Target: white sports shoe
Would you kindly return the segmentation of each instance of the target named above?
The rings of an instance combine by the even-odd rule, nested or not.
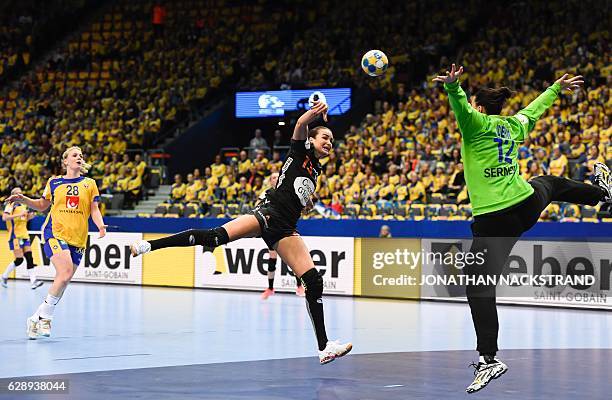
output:
[[[326,347],[323,351],[319,351],[320,364],[322,365],[333,361],[337,358],[341,357],[349,353],[352,349],[352,343],[341,344],[338,340],[334,341],[328,341]]]
[[[38,326],[39,334],[40,336],[49,337],[51,333],[51,320],[49,319],[40,319]]]
[[[612,174],[606,164],[600,162],[594,163],[594,170],[593,179],[594,183],[602,188],[607,194],[604,200],[605,202],[612,203]]]
[[[135,257],[139,255],[147,253],[151,251],[151,244],[147,241],[143,240],[139,240],[131,244],[130,248],[132,256]]]
[[[3,277],[0,277],[0,283],[3,287],[7,288],[8,286],[8,279]]]
[[[44,284],[45,283],[41,280],[36,280],[31,284],[31,288],[32,290],[36,289]]]
[[[33,320],[29,317],[28,316],[26,323],[27,328],[26,332],[28,336],[29,339],[34,340],[38,338],[39,334],[39,325],[38,321]]]
[[[491,380],[496,379],[502,375],[508,370],[508,366],[502,362],[498,357],[494,357],[493,361],[488,363],[481,360],[478,364],[471,364],[475,369],[474,373],[475,377],[473,381],[466,389],[466,393],[474,393],[484,388]]]

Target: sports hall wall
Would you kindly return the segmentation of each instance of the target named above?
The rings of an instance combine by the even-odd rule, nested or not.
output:
[[[469,221],[355,221],[303,220],[298,227],[310,250],[315,265],[323,274],[326,294],[384,298],[461,300],[462,293],[448,288],[426,285],[422,286],[407,284],[409,278],[432,273],[440,274],[441,268],[435,261],[423,259],[410,263],[401,253],[468,251],[470,243]],[[96,233],[90,233],[88,247],[73,280],[84,282],[226,289],[233,290],[261,290],[266,282],[268,252],[262,239],[244,239],[205,253],[200,246],[166,249],[135,258],[130,256],[129,244],[138,239],[148,240],[185,229],[217,226],[226,221],[217,219],[137,219],[110,217],[104,221],[110,226],[106,238],[98,239]],[[511,255],[516,264],[527,268],[527,273],[534,273],[533,268],[558,268],[564,274],[571,263],[595,275],[595,283],[571,294],[563,288],[535,288],[526,295],[503,298],[502,302],[513,304],[535,304],[608,309],[612,309],[612,240],[612,224],[576,223],[539,223],[515,247]],[[38,276],[45,279],[52,279],[55,272],[41,250],[39,229],[43,219],[37,217],[31,225],[34,259],[39,266]],[[279,262],[277,269],[276,290],[281,291],[295,291],[295,280],[286,264]],[[382,223],[390,226],[394,238],[380,239],[376,237]],[[7,265],[13,258],[6,245],[0,252],[0,265]],[[20,266],[13,277],[26,279],[28,275],[24,266]],[[0,242],[7,243],[8,237],[6,230],[1,230]]]

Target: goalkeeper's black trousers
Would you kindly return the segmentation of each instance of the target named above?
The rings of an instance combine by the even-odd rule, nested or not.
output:
[[[539,176],[529,182],[534,189],[534,193],[521,203],[503,210],[474,217],[474,221],[471,226],[473,241],[470,251],[474,254],[481,252],[485,253],[484,264],[467,266],[464,270],[465,275],[490,275],[500,276],[513,247],[521,235],[535,225],[539,218],[542,211],[553,201],[567,202],[577,204],[584,204],[594,206],[604,199],[606,192],[598,186],[583,183],[555,176]],[[492,285],[469,285],[465,288],[477,337],[477,349],[481,355],[495,355],[498,349],[497,343],[499,326],[496,305],[496,288]]]

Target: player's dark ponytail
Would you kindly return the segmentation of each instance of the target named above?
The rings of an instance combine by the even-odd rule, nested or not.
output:
[[[481,89],[476,93],[475,98],[476,104],[484,107],[487,114],[494,115],[499,115],[501,112],[505,102],[509,98],[515,93],[507,87],[502,87],[500,88],[485,88]]]

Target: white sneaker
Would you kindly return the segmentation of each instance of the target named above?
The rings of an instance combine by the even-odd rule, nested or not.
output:
[[[32,290],[36,289],[44,284],[45,283],[41,280],[36,280],[31,284],[31,288]]]
[[[502,375],[508,370],[508,366],[502,362],[499,358],[495,357],[493,362],[483,362],[483,358],[478,364],[471,364],[475,369],[474,373],[475,377],[473,382],[466,388],[466,393],[474,393],[484,388],[491,380],[496,379]]]
[[[30,340],[34,340],[38,338],[39,334],[39,325],[38,321],[32,320],[31,317],[28,317],[26,323],[27,328],[26,332]]]
[[[8,278],[0,277],[1,280],[0,283],[3,287],[7,288],[8,286]]]
[[[341,357],[349,353],[352,349],[352,343],[341,344],[338,340],[334,341],[328,341],[326,347],[323,351],[319,351],[320,364],[322,365],[333,361],[337,358]]]
[[[132,256],[135,257],[139,255],[147,253],[151,251],[151,244],[147,241],[143,240],[139,240],[131,244],[130,248]]]
[[[593,182],[597,185],[601,187],[607,194],[604,200],[605,202],[612,203],[612,174],[606,164],[600,162],[596,162],[594,166]]]
[[[38,332],[40,336],[49,337],[51,333],[51,320],[49,319],[40,319],[38,326]]]

